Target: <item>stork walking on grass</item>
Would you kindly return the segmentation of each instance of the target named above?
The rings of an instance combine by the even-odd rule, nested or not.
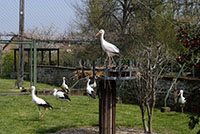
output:
[[[31,86],[32,96],[32,101],[38,106],[39,116],[39,120],[42,120],[43,116],[44,116],[48,109],[53,109],[53,108],[49,103],[44,100],[40,98],[35,95],[35,86]],[[41,110],[40,112],[40,107],[44,107],[45,108],[45,112],[42,114]]]
[[[59,99],[62,100],[60,99],[65,100],[68,102],[71,101],[71,100],[67,94],[65,92],[59,91],[55,88],[52,90],[54,90],[53,95],[54,97]],[[61,109],[62,111],[62,106]],[[71,106],[71,105],[70,104],[70,106]]]
[[[63,99],[69,102],[70,100],[71,102],[71,100],[68,95],[61,91],[58,91],[55,87],[54,90],[53,96],[60,99]]]
[[[180,90],[179,94],[177,95],[180,96],[179,101],[181,109],[181,112],[183,112],[184,105],[186,101],[185,97],[183,95],[183,90]]]
[[[102,49],[106,52],[109,58],[109,66],[111,66],[111,57],[115,55],[120,55],[121,56],[120,50],[114,45],[110,43],[105,40],[104,39],[104,34],[105,32],[102,28],[96,35],[96,37],[100,35],[101,35],[100,39],[101,41],[101,45]]]
[[[61,86],[61,87],[64,92],[69,93],[70,91],[69,87],[68,86],[65,82],[66,78],[64,76],[63,78],[63,82]]]
[[[91,87],[89,83],[91,83],[89,82],[91,81],[89,77],[87,84],[87,86],[86,90],[89,95],[94,99],[96,99],[95,93],[93,88]]]

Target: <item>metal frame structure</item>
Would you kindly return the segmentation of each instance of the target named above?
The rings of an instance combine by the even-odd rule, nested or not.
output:
[[[11,40],[13,41],[7,40],[1,40],[0,38],[0,43],[3,44],[7,44],[9,43],[21,45],[29,44],[30,46],[30,61],[31,59],[30,66],[30,85],[32,85],[36,86],[37,82],[37,48],[36,44],[39,43],[43,42],[43,43],[47,42],[45,43],[66,43],[83,44],[96,43],[96,41],[88,40],[44,40],[31,38],[24,36],[12,34],[0,34],[0,36],[17,36],[27,39],[25,40]]]
[[[27,45],[31,46],[30,47],[30,60],[31,58],[30,67],[30,83],[31,87],[32,85],[36,86],[37,80],[37,53],[36,44],[36,40],[15,40],[11,42],[13,43],[12,44]],[[5,44],[11,43],[10,42],[10,40],[0,40],[0,43]],[[32,53],[32,49],[33,47],[33,51]],[[32,66],[33,63],[33,68]]]

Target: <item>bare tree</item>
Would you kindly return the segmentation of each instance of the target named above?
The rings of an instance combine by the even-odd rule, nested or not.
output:
[[[139,51],[138,59],[139,65],[138,67],[141,74],[141,77],[138,79],[130,82],[129,85],[131,86],[132,90],[131,90],[135,95],[137,101],[140,107],[142,116],[142,120],[144,129],[145,132],[152,133],[152,122],[155,104],[156,102],[156,96],[159,91],[158,86],[158,81],[161,77],[161,75],[165,67],[167,58],[164,52],[162,52],[162,45],[158,43],[157,45],[151,43],[147,46],[143,48],[145,49]],[[145,112],[146,113],[147,113],[148,120],[146,120]]]

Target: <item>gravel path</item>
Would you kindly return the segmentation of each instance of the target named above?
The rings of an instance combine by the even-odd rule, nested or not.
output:
[[[58,134],[99,134],[99,130],[98,127],[89,127],[91,128],[85,127],[81,127],[83,128],[74,128],[66,129],[55,133]],[[117,133],[115,134],[146,134],[142,131],[144,130],[136,130],[129,128],[117,128]]]

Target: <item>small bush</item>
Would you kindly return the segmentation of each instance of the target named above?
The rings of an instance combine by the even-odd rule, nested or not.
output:
[[[14,55],[11,51],[10,53],[6,53],[3,57],[2,70],[2,72],[1,76],[5,78],[9,78],[10,77],[10,73],[13,72],[14,68]]]

